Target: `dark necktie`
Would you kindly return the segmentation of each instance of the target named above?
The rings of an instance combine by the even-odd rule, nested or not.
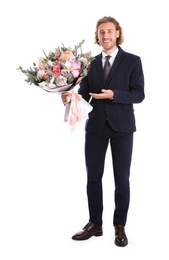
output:
[[[111,57],[112,56],[109,55],[105,56],[106,62],[105,60],[104,71],[104,75],[105,81],[107,79],[111,66],[109,60]]]

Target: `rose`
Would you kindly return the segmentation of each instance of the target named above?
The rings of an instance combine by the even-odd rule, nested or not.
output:
[[[57,84],[57,86],[61,86],[59,87],[67,85],[67,78],[63,76],[60,76],[58,77],[59,81]]]
[[[75,58],[72,52],[73,51],[67,50],[69,51],[64,51],[59,58],[59,60],[61,60],[62,62],[71,61],[69,60],[74,60]]]
[[[71,61],[71,68],[73,77],[76,78],[79,76],[82,71],[81,67],[81,63],[77,61]]]
[[[57,64],[53,67],[53,72],[56,77],[60,76],[61,75],[60,66],[61,65]]]
[[[61,75],[67,78],[69,75],[70,71],[67,69],[62,69],[61,71]]]

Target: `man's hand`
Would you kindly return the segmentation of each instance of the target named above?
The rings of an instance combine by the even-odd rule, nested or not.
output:
[[[68,104],[70,101],[71,93],[69,92],[63,92],[61,95],[61,97],[63,104]]]
[[[101,91],[103,92],[99,94],[93,93],[90,92],[89,94],[92,98],[99,99],[112,99],[114,96],[114,92],[112,90],[108,89],[102,89]]]

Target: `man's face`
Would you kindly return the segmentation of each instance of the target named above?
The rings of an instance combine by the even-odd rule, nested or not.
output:
[[[99,42],[102,47],[104,52],[111,52],[116,49],[116,41],[119,36],[119,30],[116,30],[115,25],[111,22],[106,22],[108,23],[103,23],[99,25],[98,30],[98,36]]]

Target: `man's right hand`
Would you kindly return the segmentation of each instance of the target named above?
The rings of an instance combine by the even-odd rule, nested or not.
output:
[[[70,101],[71,97],[71,93],[69,92],[63,92],[61,95],[62,100],[63,104],[68,104]]]

